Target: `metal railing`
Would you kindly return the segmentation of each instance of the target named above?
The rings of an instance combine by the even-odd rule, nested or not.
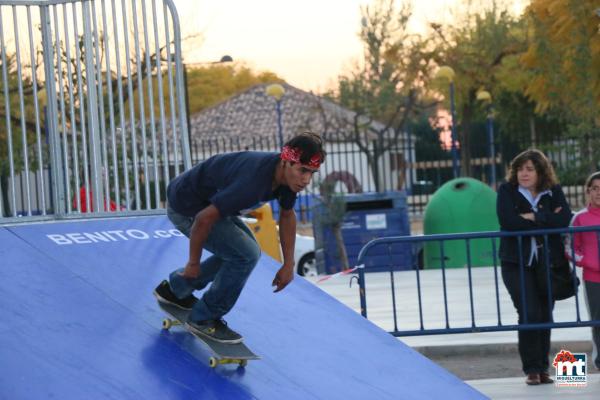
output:
[[[377,164],[378,172],[373,174],[374,166],[367,162],[367,154],[351,143],[326,143],[327,158],[309,189],[302,194],[310,196],[319,194],[318,184],[323,180],[332,179],[337,180],[336,191],[343,193],[369,193],[389,191],[406,190],[410,214],[422,214],[433,193],[443,184],[452,179],[452,160],[448,159],[422,159],[417,152],[417,142],[413,140],[399,141],[390,145]],[[191,142],[192,162],[196,163],[218,153],[249,150],[262,151],[278,151],[279,141],[275,132],[270,136],[264,137],[253,135],[250,126],[248,134],[253,139],[242,141],[238,138],[217,138],[205,139],[193,138]],[[471,177],[491,185],[491,165],[494,165],[498,176],[503,176],[504,168],[511,160],[498,152],[495,159],[484,157],[476,157],[471,160]],[[582,183],[567,182],[563,189],[568,201],[574,210],[585,205],[585,191]],[[551,160],[557,164],[557,171],[561,172],[566,166],[574,164],[572,160],[566,158],[560,153],[548,151]],[[562,141],[552,141],[552,143],[537,143],[542,149],[560,146],[564,142],[572,143],[574,139],[566,139]],[[524,149],[529,147],[530,143],[523,143],[517,148]],[[378,176],[379,184],[375,186],[374,175]],[[581,173],[581,178],[585,180],[585,175]],[[511,158],[517,154],[510,153]]]
[[[50,1],[0,0],[0,178],[0,222],[9,222],[45,218],[58,218],[112,214],[151,213],[162,209],[161,200],[169,180],[191,164],[186,118],[178,15],[172,0],[62,0]]]
[[[371,241],[362,248],[358,258],[358,279],[361,315],[367,318],[367,290],[366,285],[367,275],[364,266],[365,260],[376,248],[401,243],[440,242],[441,282],[437,282],[434,289],[425,290],[422,284],[422,275],[426,272],[419,269],[417,259],[413,260],[414,272],[414,282],[416,286],[416,309],[411,309],[409,304],[398,305],[397,272],[391,255],[389,261],[391,310],[387,310],[386,315],[391,311],[393,329],[389,332],[395,336],[409,336],[443,334],[485,332],[534,329],[600,326],[600,320],[582,320],[580,308],[580,294],[583,282],[574,296],[572,319],[567,321],[539,323],[528,322],[526,314],[522,324],[503,323],[503,318],[508,317],[501,312],[501,304],[505,303],[498,278],[497,240],[502,237],[517,237],[519,248],[519,256],[522,261],[522,237],[536,235],[544,238],[544,249],[548,248],[548,235],[558,234],[567,235],[572,239],[573,234],[583,232],[598,232],[598,245],[600,249],[600,226],[584,227],[537,230],[518,232],[489,232],[379,238]],[[492,264],[494,293],[484,292],[483,296],[493,296],[495,310],[491,314],[489,301],[484,308],[485,316],[480,319],[477,313],[478,300],[473,291],[478,287],[473,278],[474,272],[485,268],[471,266],[471,244],[472,240],[490,240],[493,251],[493,260]],[[459,269],[446,267],[445,244],[449,241],[464,242],[467,264],[459,270],[466,270],[468,284],[467,289],[468,293],[461,293],[460,301],[468,300],[468,315],[462,314],[453,319],[458,313],[457,309],[461,304],[449,301],[451,285],[448,278],[448,273]],[[417,329],[401,329],[399,321],[403,315],[409,316],[418,315],[418,320],[406,318],[401,322],[408,326],[417,326]],[[524,264],[519,265],[521,277],[521,293],[525,293],[526,288],[523,282]],[[546,277],[549,289],[547,293],[549,305],[552,298],[549,269]],[[436,297],[434,310],[427,308],[425,304],[433,304],[429,297]],[[541,255],[548,266],[550,261],[548,250]],[[521,295],[523,309],[527,309],[526,295]],[[402,271],[402,278],[407,279],[411,271]],[[571,259],[575,259],[574,249],[571,244],[570,251]],[[516,314],[510,302],[510,314],[513,318]],[[443,302],[437,301],[439,295]],[[549,321],[554,321],[551,314]]]

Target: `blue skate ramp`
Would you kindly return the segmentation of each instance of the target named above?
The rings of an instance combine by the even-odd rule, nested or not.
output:
[[[174,269],[183,265],[187,257],[188,240],[173,228],[165,216],[24,225],[0,228],[0,305],[3,317],[0,332],[0,398],[13,399],[59,398],[64,399],[372,399],[477,399],[486,397],[301,278],[296,278],[283,292],[274,294],[270,284],[279,265],[265,255],[259,262],[233,311],[227,315],[228,323],[244,335],[246,344],[263,359],[250,362],[245,369],[229,364],[211,369],[207,362],[210,354],[201,343],[183,329],[161,330],[163,316],[152,294],[154,287]]]

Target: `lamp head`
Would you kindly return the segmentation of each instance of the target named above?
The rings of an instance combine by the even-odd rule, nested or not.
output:
[[[271,84],[266,87],[266,94],[273,97],[278,101],[281,100],[282,96],[285,94],[285,90],[283,86],[281,84],[275,83],[276,84]]]
[[[441,66],[436,75],[436,77],[446,79],[451,83],[453,82],[455,74],[454,70],[451,67],[447,66]]]
[[[492,101],[492,97],[490,93],[488,91],[484,90],[479,90],[476,95],[476,99],[479,101],[487,102],[491,102]]]

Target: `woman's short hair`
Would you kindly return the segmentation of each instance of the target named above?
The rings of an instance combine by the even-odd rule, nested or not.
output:
[[[540,150],[534,149],[529,149],[519,154],[512,160],[505,179],[511,184],[518,185],[517,172],[527,161],[531,161],[536,171],[538,178],[536,189],[538,192],[550,189],[550,188],[559,183],[552,165],[548,159]]]

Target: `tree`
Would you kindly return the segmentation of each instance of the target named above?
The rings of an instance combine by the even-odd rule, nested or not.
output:
[[[600,34],[599,17],[596,13],[598,2],[594,0],[566,1],[553,0],[533,0],[527,11],[527,17],[531,27],[527,52],[522,59],[524,65],[536,72],[528,87],[526,93],[538,102],[538,111],[544,111],[550,108],[563,108],[565,114],[574,114],[580,118],[585,118],[591,109],[595,109],[600,99],[600,44],[598,39]]]
[[[598,168],[600,159],[598,152],[591,150],[600,146],[600,120],[599,116],[600,94],[600,32],[597,0],[566,1],[562,0],[533,0],[527,10],[527,18],[530,25],[529,46],[522,59],[523,65],[532,72],[532,78],[527,85],[526,94],[537,103],[536,112],[553,114],[565,121],[568,134],[581,139],[579,145],[581,173],[592,172]]]
[[[535,111],[537,103],[526,95],[526,88],[532,78],[533,72],[523,68],[520,60],[523,53],[507,57],[502,63],[495,76],[497,82],[495,88],[490,88],[492,92],[495,120],[499,126],[503,139],[521,144],[528,143],[535,147],[540,143],[550,141],[561,136],[564,126],[556,116],[546,113],[540,113]]]
[[[427,40],[408,32],[407,26],[411,15],[411,9],[405,2],[398,11],[393,0],[377,0],[373,7],[367,6],[361,9],[362,17],[361,29],[359,35],[364,47],[363,59],[349,72],[339,77],[336,90],[325,95],[354,112],[348,115],[341,115],[335,124],[337,136],[342,140],[354,142],[366,156],[375,184],[376,190],[380,190],[379,159],[396,143],[405,130],[407,122],[412,115],[424,107],[422,95],[433,65],[432,61],[433,53]]]
[[[282,82],[284,81],[275,74],[267,71],[263,72],[256,72],[242,64],[216,64],[208,66],[194,68],[193,66],[188,67],[188,88],[190,114],[195,114],[253,86],[263,83],[271,83]]]
[[[346,209],[346,202],[343,194],[339,193],[335,193],[335,181],[324,181],[319,184],[321,196],[317,198],[322,205],[322,210],[317,219],[319,224],[330,229],[335,239],[337,255],[341,263],[342,271],[350,268],[342,232],[342,225],[344,220]]]
[[[467,176],[471,175],[471,131],[473,123],[477,118],[486,118],[476,99],[476,94],[482,87],[490,91],[494,99],[500,98],[502,93],[514,90],[518,91],[527,77],[520,73],[517,58],[526,49],[525,36],[525,27],[521,20],[514,17],[505,9],[500,9],[494,1],[491,6],[481,12],[467,11],[463,21],[447,26],[432,24],[437,37],[439,52],[435,59],[438,64],[452,67],[456,73],[455,80],[457,112],[458,139],[460,143],[461,161],[461,174]],[[447,93],[446,82],[437,82],[437,88],[442,93]],[[510,118],[511,112],[507,110],[506,117]]]

